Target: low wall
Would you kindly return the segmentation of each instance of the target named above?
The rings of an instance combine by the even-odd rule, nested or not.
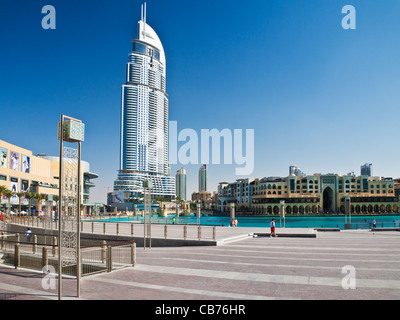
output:
[[[181,239],[151,238],[151,247],[165,247],[188,246],[216,246],[218,241],[208,240]],[[111,242],[126,241],[135,241],[137,247],[144,247],[144,237],[127,236],[107,234],[87,233],[81,233],[81,238],[89,240],[94,240]],[[29,227],[33,234],[39,235],[44,234],[58,236],[58,230],[51,230],[34,227]],[[12,232],[20,233],[24,234],[28,227],[14,224],[8,224],[7,231]],[[146,247],[148,247],[150,243],[150,238],[146,238]]]

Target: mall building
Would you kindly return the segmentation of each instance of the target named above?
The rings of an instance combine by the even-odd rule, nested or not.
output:
[[[271,177],[259,179],[239,179],[232,183],[221,182],[218,186],[218,211],[223,212],[229,211],[230,204],[234,202],[236,212],[244,212],[257,215],[279,214],[281,201],[284,201],[286,214],[304,215],[313,214],[334,214],[345,212],[345,199],[350,200],[350,209],[352,214],[387,214],[399,212],[399,196],[395,194],[395,181],[391,178],[372,177],[365,175],[358,176],[331,174],[317,174],[298,177],[293,174],[287,177]]]
[[[58,186],[59,184],[59,157],[51,157],[44,154],[33,155],[32,151],[0,140],[0,185],[4,185],[10,190],[16,193],[23,192],[41,193],[47,195],[50,202],[53,196],[59,194]],[[81,170],[82,174],[81,178],[82,184],[81,190],[83,190],[81,200],[84,207],[82,214],[91,214],[99,211],[103,204],[97,203],[91,203],[89,200],[89,192],[90,188],[95,186],[91,180],[97,178],[97,174],[90,172],[90,164],[85,161],[81,161]],[[7,206],[10,202],[13,211],[18,211],[19,205],[19,198],[14,195],[10,200],[3,196],[0,200],[1,207]],[[21,200],[22,210],[28,211],[29,202],[24,196]],[[36,203],[33,199],[32,206]],[[56,205],[55,201],[52,205]]]

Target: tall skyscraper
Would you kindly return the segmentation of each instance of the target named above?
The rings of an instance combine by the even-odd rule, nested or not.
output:
[[[295,165],[293,166],[289,166],[289,175],[292,175],[293,174],[298,177],[303,177],[307,175],[300,170],[302,169]]]
[[[132,40],[133,50],[129,55],[126,67],[126,82],[122,87],[121,126],[120,165],[118,177],[114,184],[114,192],[118,192],[125,198],[140,197],[143,192],[143,180],[151,180],[153,185],[152,194],[156,196],[175,198],[175,178],[170,176],[168,161],[168,100],[166,90],[166,58],[162,44],[157,34],[146,22],[146,3],[142,9],[142,17],[138,24],[138,39]]]
[[[186,200],[186,188],[187,184],[186,175],[186,170],[183,168],[182,168],[176,172],[176,196],[180,198],[182,200]]]
[[[208,191],[208,175],[207,164],[206,166],[205,164],[201,166],[199,170],[199,192],[202,191]]]
[[[365,164],[361,166],[361,175],[373,176],[372,175],[372,164]]]

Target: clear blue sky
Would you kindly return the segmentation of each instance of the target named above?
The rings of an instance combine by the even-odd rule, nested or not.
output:
[[[204,0],[200,1],[150,0],[147,4],[148,22],[160,36],[167,56],[167,89],[170,105],[170,120],[177,120],[179,129],[192,128],[200,133],[200,129],[255,129],[255,169],[252,177],[287,176],[289,165],[297,164],[308,174],[333,172],[343,174],[353,170],[359,175],[360,165],[369,162],[373,163],[374,175],[400,177],[398,126],[400,115],[400,40],[400,2],[396,0],[377,1],[367,0],[292,0],[266,1]],[[140,16],[141,1],[102,1],[50,0],[42,1],[0,0],[0,139],[39,153],[58,155],[57,125],[61,113],[84,120],[86,127],[86,140],[83,146],[83,158],[91,163],[91,170],[100,175],[92,192],[92,201],[104,201],[108,186],[112,187],[119,164],[119,144],[121,88],[125,78],[125,66]],[[238,178],[230,165],[210,165],[209,170],[209,190],[216,190],[219,181],[233,181]],[[357,11],[357,30],[345,30],[341,28],[342,8],[346,5],[354,5]],[[42,7],[49,4],[56,8],[56,30],[42,30]],[[198,165],[185,166],[188,173],[188,195],[197,190]],[[180,165],[171,167],[174,175]]]

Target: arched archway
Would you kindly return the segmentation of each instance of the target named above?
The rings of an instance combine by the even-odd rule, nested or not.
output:
[[[323,212],[333,212],[334,210],[334,194],[332,189],[330,188],[332,187],[327,187],[323,192]]]

